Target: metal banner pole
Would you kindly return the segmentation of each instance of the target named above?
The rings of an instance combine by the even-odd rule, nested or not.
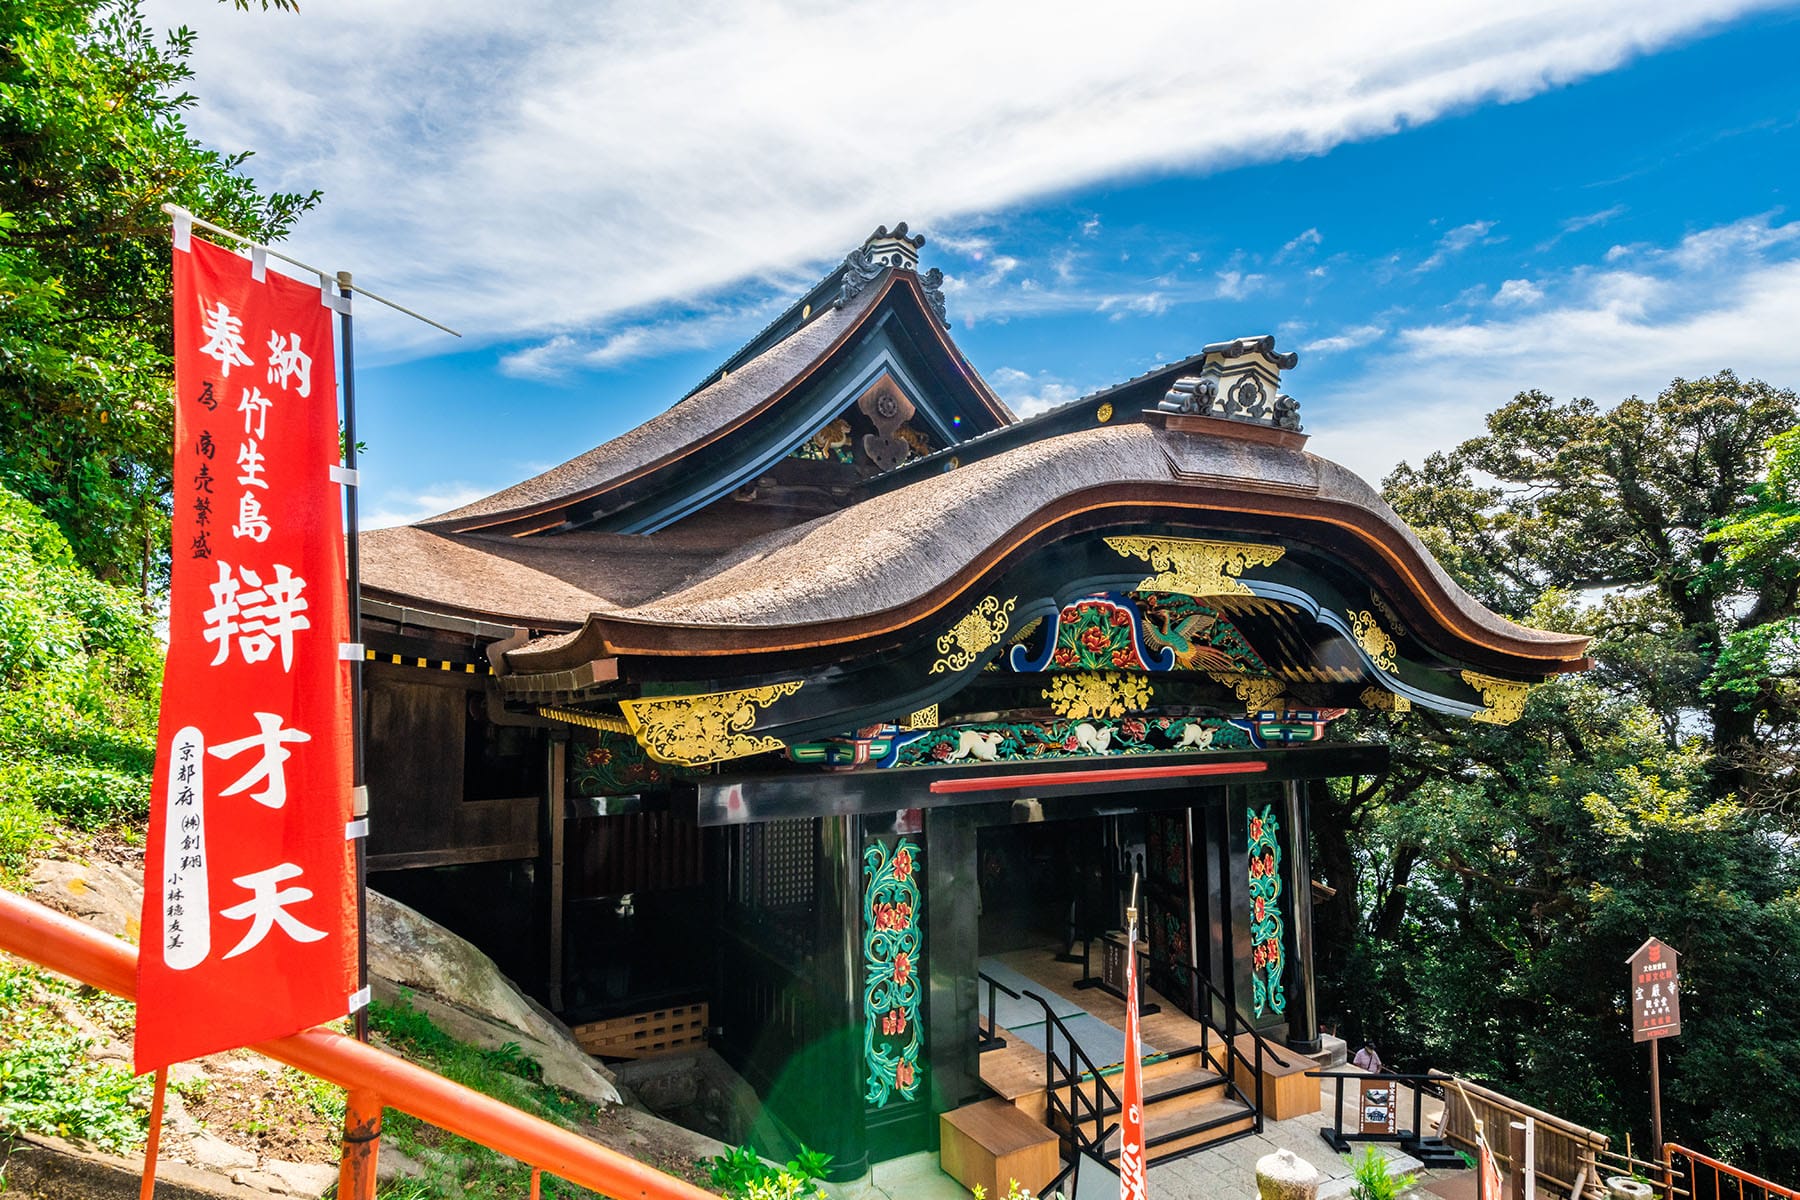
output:
[[[340,315],[344,419],[344,463],[351,485],[346,488],[345,503],[347,534],[347,578],[349,598],[349,642],[361,646],[359,514],[359,488],[356,484],[358,459],[352,313],[350,309],[352,273],[340,270],[336,277],[345,305]],[[367,822],[368,806],[364,764],[363,695],[363,658],[360,652],[350,666],[351,692],[353,819]],[[367,827],[354,841],[358,931],[358,994],[369,987],[366,922],[367,916]],[[367,999],[354,1013],[356,1038],[368,1042]]]

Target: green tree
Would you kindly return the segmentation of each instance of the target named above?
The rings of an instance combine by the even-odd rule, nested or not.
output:
[[[1664,1048],[1668,1132],[1781,1178],[1800,1174],[1800,1017],[1788,999],[1800,982],[1800,873],[1783,804],[1792,772],[1751,751],[1793,733],[1794,711],[1781,674],[1791,645],[1800,562],[1794,394],[1728,374],[1675,383],[1653,400],[1630,399],[1609,410],[1527,392],[1489,417],[1487,434],[1390,476],[1386,494],[1464,585],[1489,604],[1531,625],[1590,633],[1596,669],[1536,688],[1521,720],[1505,729],[1457,722],[1427,712],[1357,717],[1354,734],[1390,745],[1394,769],[1379,791],[1338,790],[1314,804],[1315,855],[1339,899],[1320,909],[1324,1001],[1393,1060],[1460,1070],[1567,1117],[1613,1131],[1647,1133],[1646,1052],[1629,1040],[1623,959],[1652,932],[1684,952],[1686,1034]]]
[[[151,590],[166,569],[171,413],[170,223],[159,207],[167,201],[264,240],[279,237],[319,196],[260,192],[241,169],[248,154],[224,154],[202,146],[184,125],[193,33],[181,28],[159,41],[145,24],[136,0],[37,0],[0,6],[0,482],[42,508],[63,529],[82,562],[105,577]]]

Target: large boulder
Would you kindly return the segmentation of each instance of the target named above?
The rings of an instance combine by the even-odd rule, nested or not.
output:
[[[600,1062],[582,1050],[565,1024],[521,993],[487,956],[470,943],[399,902],[375,892],[368,893],[368,956],[372,987],[377,997],[391,1004],[405,999],[455,1039],[495,1050],[509,1042],[542,1064],[545,1081],[599,1105],[619,1104],[621,1096]]]
[[[368,895],[368,955],[372,992],[386,1003],[407,1000],[453,1038],[493,1050],[511,1042],[543,1065],[545,1081],[599,1105],[619,1104],[621,1095],[601,1063],[583,1051],[564,1023],[520,992],[489,958],[469,942],[395,900],[372,891]],[[108,933],[137,942],[142,900],[142,868],[101,861],[82,863],[46,859],[32,869],[31,896]]]

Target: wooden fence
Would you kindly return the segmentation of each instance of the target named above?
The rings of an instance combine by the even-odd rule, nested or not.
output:
[[[1608,1137],[1522,1103],[1477,1084],[1443,1075],[1445,1098],[1444,1121],[1440,1137],[1472,1155],[1475,1151],[1475,1119],[1480,1120],[1488,1143],[1506,1170],[1512,1170],[1509,1133],[1511,1124],[1530,1118],[1534,1126],[1534,1167],[1539,1186],[1548,1185],[1566,1197],[1604,1194],[1595,1157],[1609,1150]]]

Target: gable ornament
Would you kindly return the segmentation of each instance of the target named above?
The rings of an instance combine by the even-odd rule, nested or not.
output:
[[[940,656],[927,672],[934,675],[949,671],[962,671],[977,661],[986,650],[999,643],[1010,625],[1010,616],[1017,602],[1017,596],[1011,597],[1003,602],[991,595],[986,597],[954,626],[938,638],[936,644]]]
[[[1254,594],[1236,578],[1251,566],[1270,566],[1285,554],[1284,546],[1165,537],[1120,536],[1105,538],[1106,544],[1123,557],[1144,559],[1158,574],[1145,578],[1134,589],[1140,591],[1171,592],[1197,597]]]
[[[689,767],[783,749],[784,743],[778,738],[752,733],[764,711],[779,698],[793,695],[802,687],[802,679],[759,687],[688,696],[649,697],[619,701],[631,733],[654,760]]]
[[[1522,715],[1532,685],[1522,682],[1503,679],[1464,669],[1461,673],[1462,680],[1470,687],[1481,693],[1483,708],[1470,716],[1473,721],[1499,725],[1510,725]]]

